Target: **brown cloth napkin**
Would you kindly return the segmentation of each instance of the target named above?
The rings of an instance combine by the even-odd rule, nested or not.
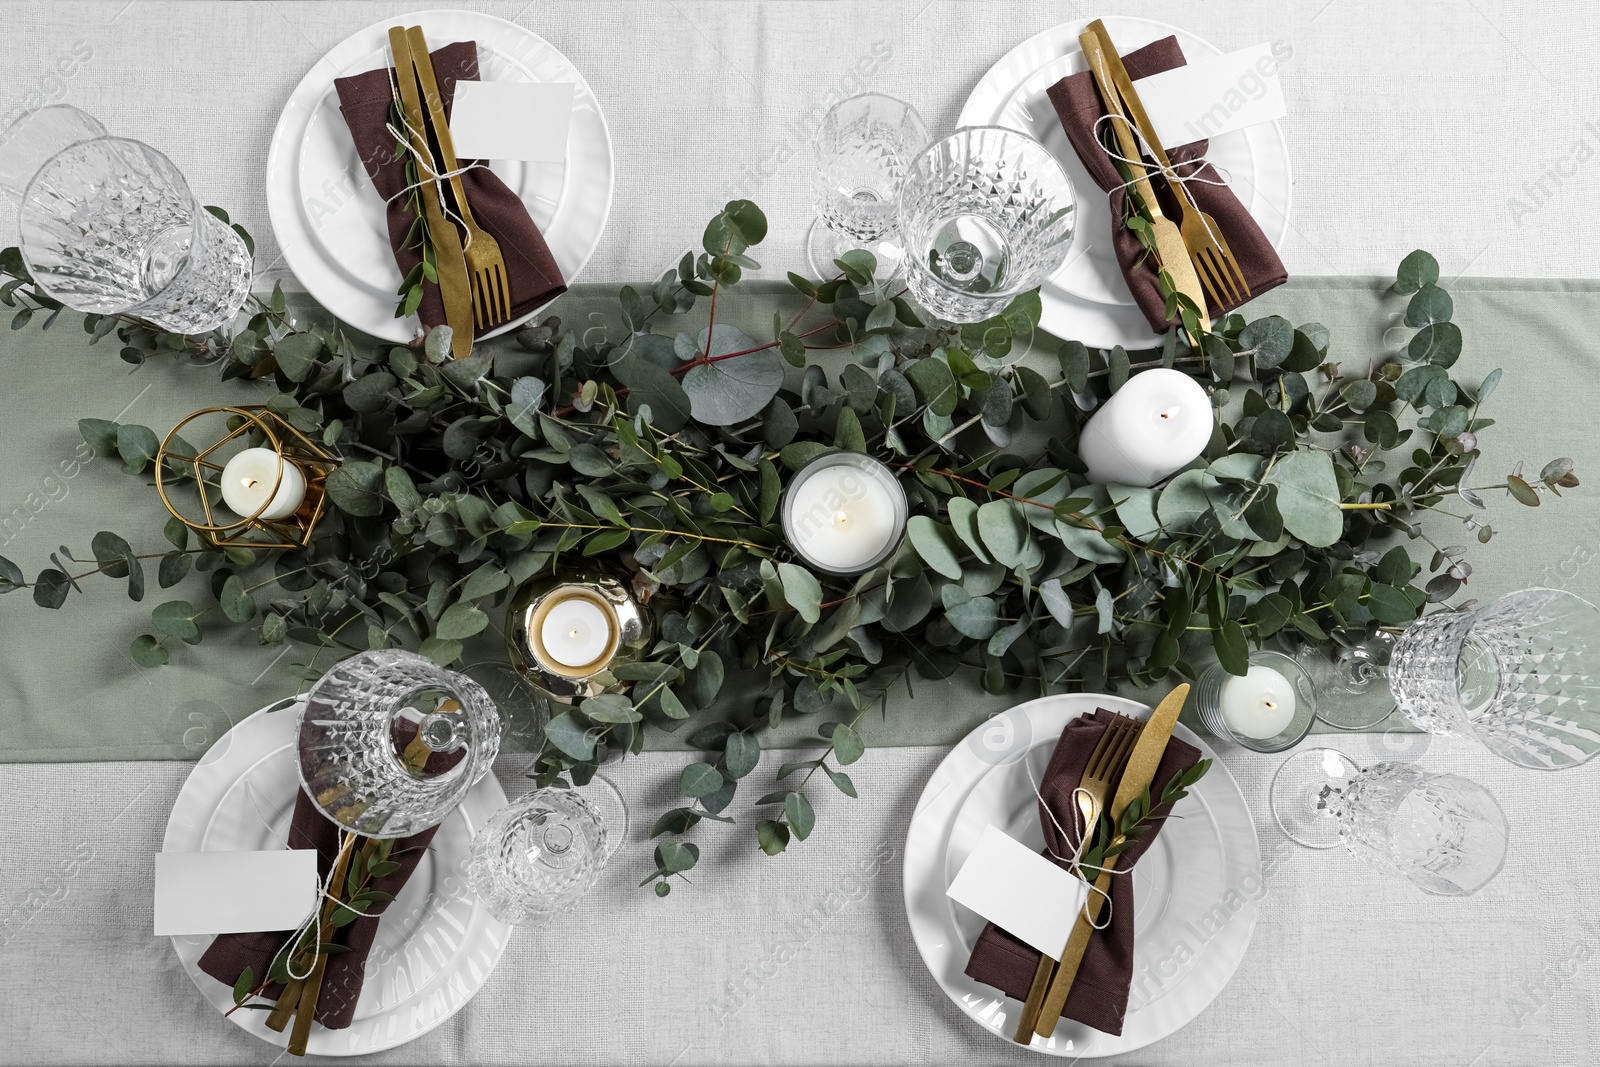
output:
[[[477,168],[460,176],[476,223],[496,239],[506,264],[513,318],[531,312],[565,290],[567,283],[521,199],[487,168]],[[383,68],[335,80],[343,115],[368,175],[379,195],[388,201],[387,216],[390,241],[400,272],[406,276],[421,259],[420,248],[401,248],[415,217],[406,197],[396,196],[406,186],[404,158],[396,158],[396,141],[387,128],[392,98],[390,68]],[[450,113],[457,81],[479,79],[477,49],[474,41],[453,43],[433,51],[430,55],[446,114]],[[424,294],[417,313],[427,328],[445,323],[445,312],[436,284],[424,281]],[[459,159],[462,168],[476,161]]]
[[[1123,180],[1094,133],[1097,121],[1106,113],[1091,72],[1085,71],[1062,78],[1046,91],[1073,147],[1094,181],[1109,194],[1113,222],[1112,245],[1133,297],[1155,332],[1164,333],[1169,326],[1154,264],[1137,237],[1123,225],[1125,191],[1119,188]],[[1169,158],[1179,176],[1198,176],[1185,184],[1199,207],[1214,218],[1249,283],[1251,298],[1286,282],[1287,271],[1261,228],[1228,186],[1220,183],[1221,176],[1204,157],[1209,142],[1202,140],[1176,147],[1166,145]],[[1176,37],[1168,36],[1122,57],[1132,81],[1184,65],[1186,61]],[[1163,177],[1151,177],[1164,213],[1174,220],[1181,218],[1179,203]],[[1239,306],[1244,300],[1218,307],[1208,305],[1213,318]]]
[[[378,930],[380,915],[389,907],[389,901],[374,902],[366,916],[335,932],[335,940],[349,949],[329,956],[313,1019],[329,1030],[350,1027],[366,974],[364,969]],[[275,931],[218,935],[198,961],[202,971],[231,987],[247,965],[253,968],[258,981],[267,976],[273,960],[293,931]],[[289,849],[316,849],[319,854],[319,875],[325,879],[337,858],[341,829],[321,813],[303,788],[297,790],[296,802],[287,840]],[[371,882],[369,886],[396,897],[414,872],[436,832],[437,826],[397,841],[390,856],[400,869]],[[429,773],[440,774],[467,756],[465,750],[430,754],[426,766]],[[391,729],[397,754],[416,736],[416,726],[396,720]],[[266,998],[275,1000],[282,988],[274,984],[263,991]]]
[[[1109,928],[1092,933],[1062,1014],[1111,1035],[1121,1035],[1134,966],[1134,909],[1132,885],[1129,875],[1114,875],[1111,884],[1111,920]],[[1064,839],[1054,822],[1075,829],[1076,806],[1071,795],[1079,784],[1094,749],[1113,714],[1101,709],[1067,723],[1038,788],[1056,816],[1054,821],[1041,801],[1039,815],[1049,850],[1057,855],[1072,855],[1076,846]],[[979,937],[964,973],[973,979],[998,988],[1016,1000],[1026,1000],[1041,953],[990,922]],[[1168,745],[1149,790],[1155,799],[1173,776],[1197,763],[1202,754],[1194,747],[1174,737]],[[1163,822],[1155,821],[1150,832],[1139,838],[1118,858],[1118,870],[1130,869],[1158,835]],[[1168,809],[1159,807],[1151,814],[1159,819]]]

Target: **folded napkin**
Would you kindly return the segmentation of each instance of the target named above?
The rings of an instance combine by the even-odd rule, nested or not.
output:
[[[335,931],[334,940],[349,950],[329,955],[313,1018],[329,1030],[350,1027],[365,977],[365,966],[378,930],[380,918],[390,901],[372,903],[366,916]],[[269,973],[272,961],[294,931],[275,931],[218,935],[199,960],[200,969],[230,987],[248,965],[260,981]],[[286,846],[291,849],[317,849],[320,878],[326,879],[337,858],[341,829],[320,811],[303,788],[298,789]],[[438,827],[396,841],[390,856],[400,869],[370,882],[369,886],[396,897],[418,866]],[[465,749],[452,752],[429,754],[425,767],[428,774],[439,775],[466,757]],[[398,720],[390,728],[396,753],[402,753],[418,732],[413,724]],[[282,988],[274,984],[262,992],[267,999],[276,999]]]
[[[1094,181],[1109,194],[1113,223],[1112,245],[1133,297],[1155,332],[1164,333],[1169,326],[1154,264],[1137,237],[1123,225],[1125,191],[1119,187],[1124,181],[1094,133],[1097,122],[1106,112],[1091,72],[1085,71],[1062,78],[1046,91],[1073,147]],[[1221,176],[1204,157],[1209,142],[1202,140],[1176,147],[1165,146],[1174,169],[1183,178],[1196,177],[1185,186],[1201,209],[1212,216],[1248,280],[1252,298],[1285,282],[1288,272],[1261,228],[1227,185],[1219,184]],[[1168,36],[1122,57],[1132,81],[1184,65],[1186,61],[1176,37]],[[1163,177],[1151,177],[1164,214],[1175,220],[1181,218],[1179,203]],[[1208,310],[1214,318],[1242,304],[1243,300],[1220,307],[1208,305]]]
[[[1112,877],[1110,925],[1092,933],[1062,1014],[1111,1035],[1121,1035],[1134,965],[1134,894],[1128,873]],[[1049,853],[1068,857],[1076,851],[1075,844],[1064,839],[1055,822],[1076,833],[1077,808],[1072,798],[1098,741],[1112,719],[1112,713],[1102,709],[1067,723],[1038,787],[1043,799],[1039,813]],[[1038,951],[990,922],[981,933],[964,972],[973,979],[998,988],[1014,999],[1026,1001],[1040,956]],[[1175,775],[1197,763],[1202,754],[1194,747],[1174,737],[1167,747],[1149,791],[1157,799],[1167,782]],[[1118,871],[1133,867],[1159,833],[1167,808],[1157,808],[1151,815],[1158,821],[1118,857]]]
[[[475,222],[496,239],[506,264],[513,318],[529,313],[565,290],[567,283],[521,199],[485,166],[460,175]],[[406,187],[404,158],[396,158],[396,140],[387,129],[392,99],[391,68],[383,68],[335,80],[341,110],[368,175],[379,195],[388,201],[387,219],[390,242],[401,274],[406,276],[421,260],[421,248],[401,248],[415,217],[407,197],[397,195]],[[430,56],[446,114],[451,110],[457,81],[479,79],[476,42],[452,43],[433,51]],[[417,313],[425,327],[445,323],[445,311],[436,285],[424,280],[424,294]],[[475,160],[459,159],[460,167],[469,167]]]

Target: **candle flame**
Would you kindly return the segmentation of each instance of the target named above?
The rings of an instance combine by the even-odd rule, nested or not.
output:
[[[248,477],[243,477],[241,480],[241,484],[246,488],[253,488],[257,483],[256,479]]]
[[[574,629],[569,632],[569,637],[574,638],[574,639],[578,637],[578,629]]]
[[[1263,702],[1265,707],[1269,710],[1276,710],[1278,705],[1271,699],[1264,699]]]
[[[834,521],[838,525],[844,525],[848,522],[849,518],[848,514],[842,510],[836,513]]]
[[[1162,419],[1171,419],[1176,417],[1180,411],[1180,407],[1174,406],[1160,413],[1159,416]]]

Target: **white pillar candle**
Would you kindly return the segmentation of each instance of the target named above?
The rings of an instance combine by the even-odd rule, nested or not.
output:
[[[1251,664],[1245,677],[1231,676],[1223,683],[1219,696],[1219,707],[1228,729],[1238,736],[1262,740],[1280,735],[1293,720],[1296,709],[1296,698],[1292,684],[1281,672],[1262,664]]]
[[[580,678],[592,676],[604,668],[614,656],[619,642],[620,629],[615,612],[604,599],[581,586],[555,588],[539,606],[529,628],[529,640],[535,655],[547,669],[569,677]]]
[[[247,448],[232,457],[225,465],[219,480],[221,494],[227,507],[242,517],[254,516],[266,521],[280,521],[294,514],[304,500],[306,489],[304,474],[296,464],[284,458],[281,463],[277,453],[270,448]]]
[[[1209,397],[1194,378],[1173,369],[1155,368],[1134,375],[1096,411],[1080,433],[1078,454],[1088,467],[1087,478],[1094,483],[1149,487],[1176,472],[1200,455],[1210,439],[1215,419]]]
[[[882,561],[898,546],[904,531],[907,508],[904,492],[887,467],[872,458],[855,453],[826,453],[798,472],[783,501],[783,518],[786,535],[793,550],[819,570],[839,574],[858,574]]]

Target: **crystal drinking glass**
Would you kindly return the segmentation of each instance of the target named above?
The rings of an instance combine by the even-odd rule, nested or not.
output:
[[[866,93],[843,100],[827,112],[813,138],[814,169],[812,186],[816,216],[807,237],[808,254],[813,271],[823,279],[838,273],[834,261],[853,248],[866,247],[882,262],[897,262],[901,251],[892,242],[895,225],[895,207],[900,185],[913,158],[928,144],[930,134],[914,106],[882,93]]]
[[[1316,719],[1342,730],[1367,730],[1386,719],[1396,708],[1388,686],[1389,669],[1396,638],[1387,632],[1379,631],[1373,634],[1359,636],[1350,642],[1327,651],[1309,642],[1302,646],[1295,656],[1296,661],[1308,672],[1322,697],[1316,712]]]
[[[248,296],[252,273],[251,255],[230,226],[198,204],[180,171],[158,150],[135,140],[106,136],[100,125],[73,107],[50,107],[26,114],[0,137],[0,184],[19,200],[20,251],[36,284],[61,303],[85,313],[130,316],[180,334],[204,333],[230,323]]]
[[[467,872],[474,891],[497,918],[512,925],[540,925],[571,909],[594,886],[612,851],[610,838],[621,839],[620,828],[615,834],[584,789],[547,788],[534,791],[496,812],[474,839]]]
[[[907,281],[913,295],[929,311],[952,322],[976,322],[999,314],[1020,294],[1041,284],[1064,263],[1074,230],[1076,196],[1061,165],[1044,146],[1024,134],[998,127],[967,127],[929,146],[912,164],[901,187],[897,214],[899,230],[905,247]]]
[[[1379,763],[1362,770],[1343,754],[1331,749],[1308,749],[1287,759],[1273,779],[1270,798],[1273,814],[1285,834],[1298,843],[1313,848],[1330,848],[1341,843],[1357,858],[1408,879],[1431,895],[1466,896],[1478,891],[1501,871],[1507,851],[1509,828],[1505,815],[1491,794],[1479,784],[1453,774],[1428,774],[1411,763]]]
[[[1411,625],[1397,642],[1390,665],[1389,686],[1400,709],[1420,729],[1442,734],[1474,737],[1492,751],[1520,766],[1548,770],[1570,768],[1591,759],[1600,748],[1600,609],[1581,598],[1561,590],[1537,588],[1513,592],[1474,612],[1438,612]]]
[[[299,715],[299,769],[302,786],[324,814],[341,827],[372,837],[404,837],[439,824],[489,770],[500,746],[501,725],[497,710],[483,688],[470,678],[441,669],[425,657],[401,649],[364,652],[334,665],[311,689]]]

